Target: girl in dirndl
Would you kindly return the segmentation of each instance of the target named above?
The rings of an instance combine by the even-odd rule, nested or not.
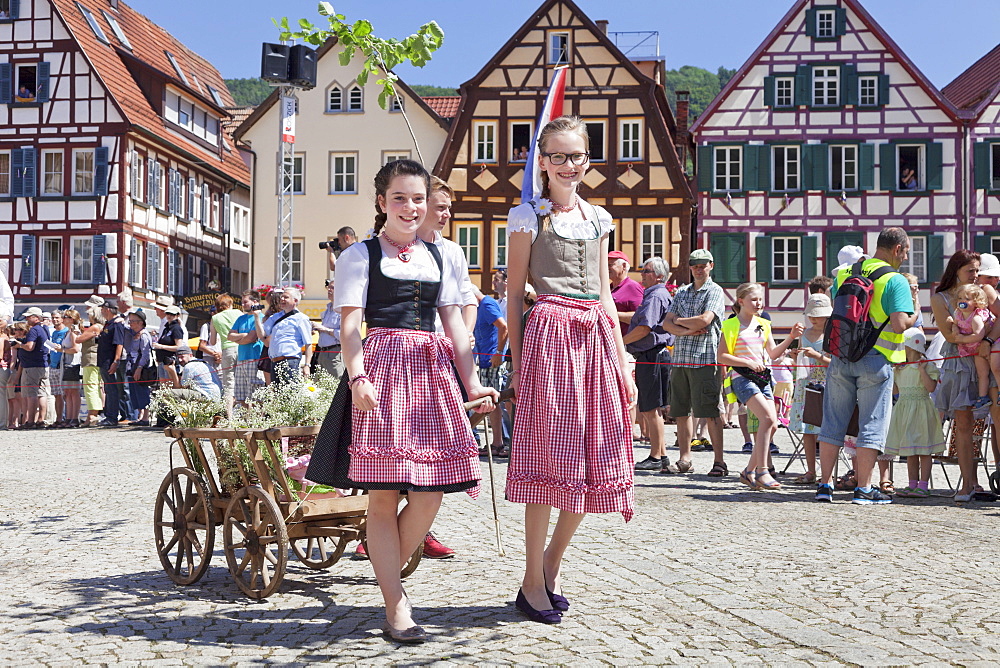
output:
[[[465,491],[476,498],[480,477],[478,450],[462,404],[458,383],[451,365],[453,359],[471,399],[487,398],[477,411],[488,412],[499,394],[481,386],[473,364],[468,335],[461,317],[460,269],[432,244],[425,244],[416,235],[427,210],[430,176],[418,162],[402,160],[389,163],[376,174],[376,237],[346,248],[337,261],[334,308],[341,312],[342,347],[352,400],[349,478],[357,487],[368,490],[367,549],[386,607],[384,634],[399,642],[423,642],[427,633],[413,622],[412,608],[400,582],[400,569],[426,537],[446,492]],[[435,313],[439,313],[447,336],[435,333]],[[407,505],[398,513],[400,491],[407,492]],[[367,336],[362,344],[361,321],[367,323]]]
[[[525,504],[526,567],[516,605],[532,622],[559,623],[570,602],[561,594],[560,569],[564,552],[586,513],[621,512],[627,522],[634,515],[633,462],[629,409],[636,401],[636,389],[630,374],[625,376],[626,354],[610,289],[607,260],[612,219],[606,211],[582,200],[576,192],[589,165],[589,140],[584,124],[576,117],[561,117],[547,124],[540,133],[538,146],[544,198],[512,208],[508,218],[508,316],[513,387],[517,404],[506,490],[508,500]],[[528,274],[539,298],[526,317],[521,313]],[[551,507],[560,511],[556,526],[547,544]]]

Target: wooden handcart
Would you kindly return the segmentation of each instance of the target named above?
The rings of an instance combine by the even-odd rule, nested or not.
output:
[[[365,541],[368,496],[359,490],[350,490],[349,496],[307,494],[296,490],[283,466],[282,440],[314,440],[319,426],[306,427],[284,427],[262,431],[219,429],[166,429],[165,434],[174,440],[171,449],[181,452],[185,465],[172,468],[161,484],[155,501],[154,526],[156,550],[166,574],[178,585],[192,585],[202,578],[208,569],[214,549],[217,527],[221,527],[224,551],[230,572],[240,590],[253,599],[264,599],[278,590],[286,571],[289,548],[306,568],[326,569],[338,562],[350,541]],[[401,570],[404,578],[415,570],[422,554],[422,543]]]

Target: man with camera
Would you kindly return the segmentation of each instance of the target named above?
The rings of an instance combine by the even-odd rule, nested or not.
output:
[[[340,319],[340,313],[334,310],[334,279],[327,279],[326,286],[329,302],[321,317],[321,323],[313,323],[313,329],[319,333],[319,338],[314,353],[314,362],[317,367],[322,369],[339,379],[344,375],[345,369],[341,352],[340,333],[341,324]]]
[[[329,241],[318,242],[319,249],[328,251],[328,265],[330,273],[335,271],[336,259],[342,251],[357,242],[357,236],[353,228],[346,226],[339,229],[337,233],[337,238]]]
[[[256,337],[267,345],[272,363],[272,378],[276,383],[283,384],[297,381],[303,372],[308,374],[308,367],[312,354],[312,325],[310,319],[296,308],[302,297],[301,291],[293,287],[286,287],[279,300],[280,310],[262,322],[259,311],[254,311]],[[301,365],[303,350],[305,350],[305,364]]]

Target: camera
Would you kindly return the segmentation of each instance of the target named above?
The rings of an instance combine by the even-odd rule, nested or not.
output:
[[[265,306],[260,304],[255,305],[251,306],[250,310],[253,311],[260,311],[264,310]]]
[[[339,239],[331,239],[333,240],[319,242],[318,246],[321,251],[327,249],[331,251],[338,252],[342,250]]]

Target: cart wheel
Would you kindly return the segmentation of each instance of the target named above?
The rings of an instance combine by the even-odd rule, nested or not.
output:
[[[280,585],[284,575],[288,557],[289,542],[286,527],[276,502],[260,488],[248,486],[237,491],[226,509],[223,527],[224,548],[230,572],[239,588],[252,599],[263,599],[275,592]]]
[[[161,563],[168,576],[178,585],[189,585],[198,581],[206,573],[213,552],[215,535],[215,519],[208,488],[203,479],[193,470],[186,468],[174,468],[164,479],[159,488],[154,509],[154,533],[157,552]]]
[[[991,490],[996,494],[1000,494],[1000,471],[995,471],[989,475],[989,482]]]
[[[330,537],[316,537],[300,538],[291,540],[291,548],[298,559],[309,568],[319,570],[327,569],[338,561],[342,555],[349,539],[345,536],[340,538]]]
[[[403,567],[401,571],[400,577],[405,578],[412,574],[415,571],[419,564],[423,553],[423,541],[420,544]]]

